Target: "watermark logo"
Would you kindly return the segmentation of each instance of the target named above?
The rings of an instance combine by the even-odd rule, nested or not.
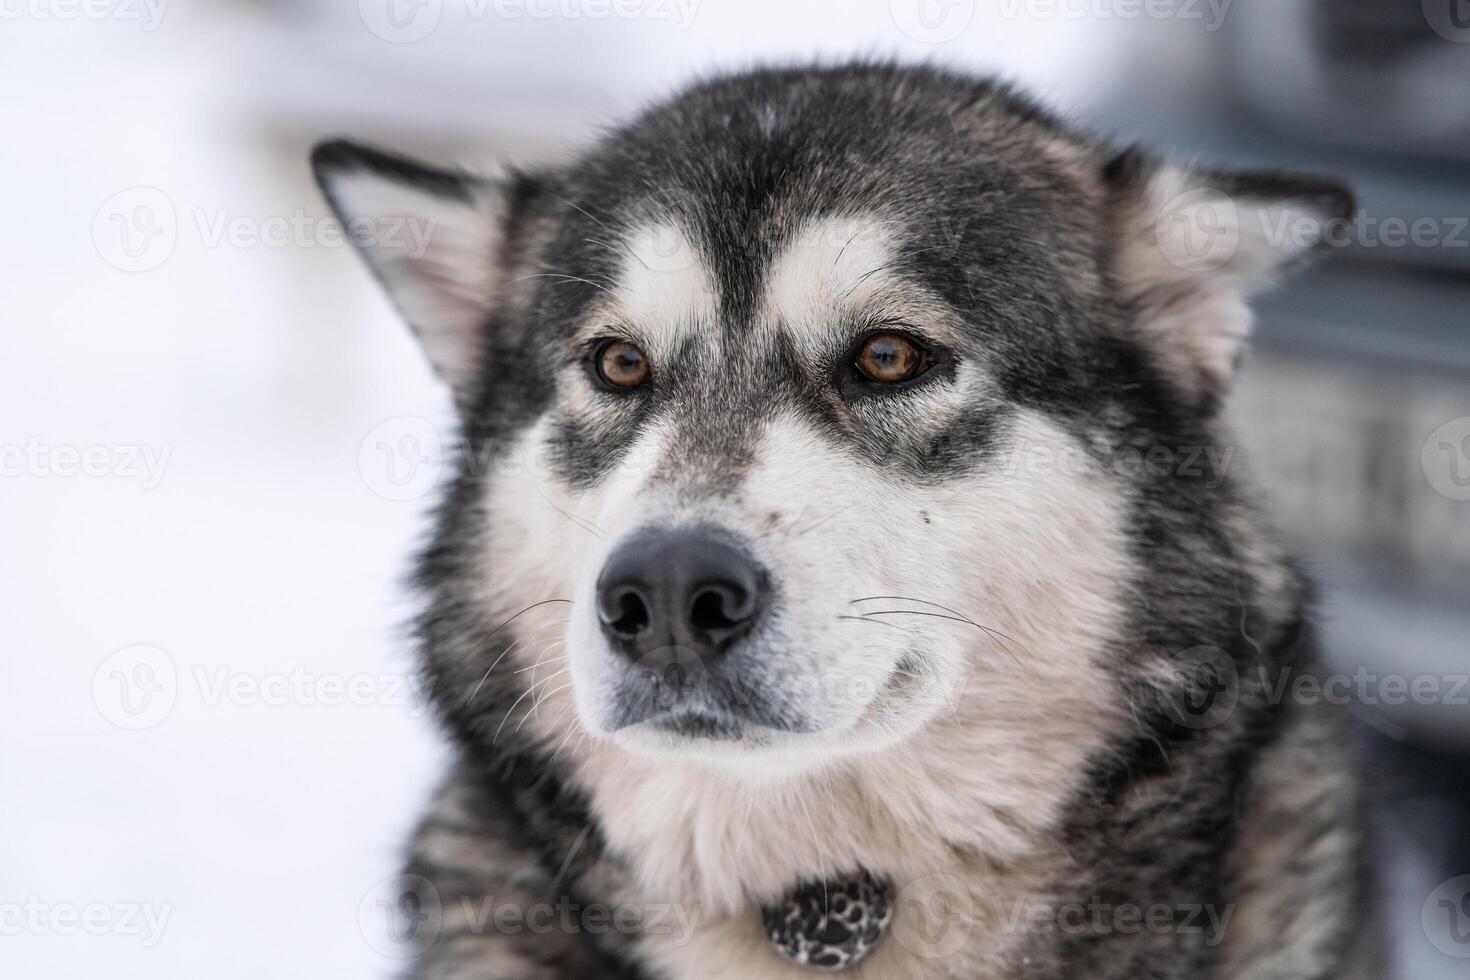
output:
[[[419,875],[401,874],[380,880],[359,902],[357,913],[359,931],[373,950],[388,958],[403,959],[420,955],[440,939],[446,915],[453,918],[457,934],[484,935],[608,935],[668,937],[676,947],[686,945],[693,937],[701,912],[701,906],[668,903],[611,905],[579,902],[564,894],[549,901],[528,902],[487,894],[442,894],[431,881]]]
[[[440,894],[432,882],[419,875],[395,875],[378,882],[360,901],[357,912],[359,930],[370,947],[379,954],[392,958],[407,958],[420,954],[437,940],[443,923],[443,908]]]
[[[110,265],[125,272],[143,272],[158,268],[172,255],[178,241],[178,220],[172,201],[159,189],[146,186],[137,186],[119,192],[108,198],[97,211],[93,219],[92,234],[94,245],[102,259]]]
[[[1360,705],[1365,707],[1436,706],[1470,707],[1470,674],[1421,675],[1387,674],[1381,675],[1360,666],[1352,675],[1336,673],[1323,676],[1312,673],[1295,673],[1288,667],[1278,669],[1273,679],[1263,667],[1260,673],[1261,686],[1272,704],[1289,703],[1306,705],[1325,704],[1340,706]]]
[[[412,717],[425,711],[428,701],[421,681],[417,674],[396,672],[316,673],[297,663],[287,670],[252,673],[238,672],[226,666],[205,667],[196,664],[189,673],[202,705],[213,708],[223,705],[273,708],[291,706],[307,708],[380,707],[406,708]]]
[[[1421,920],[1426,936],[1435,948],[1449,957],[1460,959],[1470,959],[1470,875],[1463,875],[1443,883],[1428,897],[1422,909]]]
[[[1159,209],[1155,223],[1155,239],[1164,259],[1182,270],[1197,274],[1213,272],[1230,263],[1245,240],[1257,247],[1297,252],[1319,247],[1337,250],[1398,249],[1470,249],[1470,217],[1459,215],[1378,215],[1359,210],[1349,215],[1328,215],[1309,208],[1242,198],[1239,202],[1216,188],[1197,187],[1174,196]]]
[[[890,14],[895,24],[902,33],[919,42],[930,44],[942,44],[956,39],[970,26],[975,14],[975,0],[889,0]]]
[[[177,671],[170,656],[159,647],[147,644],[138,644],[115,651],[102,661],[93,676],[92,691],[94,701],[99,711],[107,720],[124,729],[141,730],[156,726],[166,719],[172,711],[177,699],[178,689]]]
[[[253,214],[226,207],[193,206],[185,211],[182,220],[170,197],[155,187],[134,187],[109,197],[93,218],[93,241],[102,260],[125,272],[147,272],[161,267],[173,255],[181,236],[189,236],[204,249],[298,249],[339,248],[349,243],[364,249],[390,250],[412,261],[427,255],[439,222],[434,218],[398,215],[351,218],[345,225],[333,216],[314,214],[302,208],[280,213]]]
[[[300,664],[282,670],[242,672],[225,665],[195,665],[182,674],[166,651],[145,643],[120,650],[107,657],[93,676],[93,699],[101,715],[120,727],[136,731],[157,726],[170,717],[182,697],[211,710],[227,706],[250,709],[293,707],[303,708],[386,707],[405,710],[413,717],[427,711],[428,699],[423,680],[413,672],[315,672]]]
[[[429,493],[439,484],[444,466],[444,446],[437,428],[429,420],[416,416],[402,416],[385,421],[369,432],[360,445],[358,455],[359,474],[369,489],[382,498],[398,502],[420,499]]]
[[[1458,501],[1470,501],[1470,415],[1448,421],[1435,430],[1426,441],[1421,452],[1421,464],[1425,475],[1432,488],[1446,498]]]
[[[527,18],[541,20],[555,19],[572,21],[583,20],[594,21],[612,19],[662,21],[672,23],[675,32],[685,31],[692,25],[700,0],[467,0],[467,7],[472,17],[480,19],[491,13],[501,21]]]
[[[1470,43],[1470,0],[1422,0],[1422,9],[1427,22],[1431,28],[1442,37],[1454,43]]]
[[[1226,652],[1212,646],[1202,645],[1183,651],[1170,666],[1179,673],[1178,682],[1170,685],[1161,691],[1161,708],[1170,719],[1183,727],[1196,730],[1213,728],[1229,718],[1238,704],[1240,693],[1239,673],[1235,663]]]
[[[663,21],[671,23],[675,31],[686,31],[693,22],[699,0],[466,0],[461,12],[474,22],[492,19],[500,21],[531,20],[597,21],[613,19]],[[438,27],[443,15],[443,0],[359,0],[359,15],[370,32],[381,39],[395,44],[410,43],[424,39]]]
[[[1058,904],[1023,899],[1008,903],[991,900],[1005,931],[1012,934],[1057,934],[1075,936],[1132,935],[1198,935],[1207,948],[1217,947],[1225,940],[1235,909],[1233,905],[1178,904],[1154,903],[1146,906],[1130,903],[1115,904],[1094,896],[1086,901],[1065,902]]]
[[[1213,33],[1222,27],[1234,0],[1000,0],[999,11],[1007,21],[1023,17],[1035,20],[1106,21],[1169,20],[1201,23],[1206,33]]]
[[[310,214],[303,209],[261,217],[220,208],[210,211],[196,207],[192,212],[193,222],[201,244],[209,250],[225,246],[238,249],[265,248],[337,248],[349,241],[359,248],[393,250],[410,260],[419,260],[427,253],[437,225],[437,219],[406,216],[359,217],[350,219],[344,227],[335,218]]]
[[[358,0],[359,17],[371,33],[382,40],[395,44],[412,43],[423,39],[435,30],[442,16],[443,0]]]
[[[1230,196],[1213,188],[1201,187],[1184,192],[1170,199],[1158,212],[1155,227],[1156,243],[1167,261],[1184,271],[1198,274],[1212,272],[1221,268],[1233,258],[1240,244],[1240,216],[1237,206]]]
[[[896,895],[893,938],[912,954],[927,959],[945,958],[958,953],[968,942],[975,916],[974,898],[958,877],[941,873],[919,877],[907,885]]]
[[[1233,715],[1246,689],[1257,703],[1378,707],[1425,706],[1470,706],[1470,674],[1379,674],[1360,666],[1352,673],[1320,673],[1259,664],[1242,672],[1224,651],[1207,645],[1185,650],[1169,667],[1175,674],[1169,685],[1160,687],[1156,695],[1160,708],[1172,721],[1186,728],[1201,730],[1221,725]],[[1250,681],[1243,686],[1242,676]]]
[[[631,213],[649,218],[637,234],[626,241],[608,246],[622,253],[643,269],[655,273],[674,273],[695,267],[699,260],[697,254],[676,220],[677,216],[694,213],[692,196],[678,188],[667,188],[647,195],[631,209]]]

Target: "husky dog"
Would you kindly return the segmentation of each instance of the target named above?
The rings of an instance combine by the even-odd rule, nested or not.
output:
[[[489,176],[433,167],[342,141],[318,146],[312,162],[326,196],[454,395],[463,449],[421,564],[423,669],[458,760],[417,833],[402,887],[415,977],[791,979],[842,966],[852,978],[1366,978],[1380,976],[1369,920],[1359,781],[1337,709],[1286,696],[1315,666],[1309,589],[1251,500],[1219,417],[1251,323],[1246,300],[1319,245],[1325,224],[1352,213],[1351,193],[1332,180],[1184,167],[1083,134],[998,83],[927,68],[861,64],[719,77],[655,107],[565,164]],[[845,960],[791,952],[842,938],[852,922],[869,931]],[[785,908],[813,910],[814,930],[782,948]]]

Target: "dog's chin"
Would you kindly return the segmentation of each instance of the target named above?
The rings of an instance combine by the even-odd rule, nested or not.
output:
[[[784,775],[818,767],[844,757],[884,751],[899,746],[932,719],[933,713],[912,702],[911,683],[901,680],[891,684],[869,703],[853,709],[846,719],[831,725],[810,724],[797,729],[775,728],[732,713],[702,708],[675,708],[607,734],[611,741],[630,753],[647,758],[695,761],[724,768]]]
[[[609,736],[614,743],[634,754],[647,757],[671,759],[696,759],[712,761],[749,759],[779,751],[780,747],[801,736],[760,725],[728,715],[692,710],[673,710],[620,729]]]

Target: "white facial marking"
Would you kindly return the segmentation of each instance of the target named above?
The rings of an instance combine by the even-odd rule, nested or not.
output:
[[[620,249],[624,256],[617,279],[611,288],[611,309],[605,311],[640,340],[655,346],[660,354],[671,352],[675,347],[677,337],[699,324],[713,321],[718,309],[718,297],[704,264],[684,233],[674,224],[659,224],[642,227],[630,234]]]
[[[771,261],[766,288],[765,307],[768,319],[785,323],[800,342],[814,331],[827,332],[835,312],[859,310],[885,289],[888,280],[883,271],[893,258],[883,223],[870,215],[826,218],[805,224]]]

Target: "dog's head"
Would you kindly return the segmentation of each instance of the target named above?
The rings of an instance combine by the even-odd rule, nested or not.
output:
[[[994,85],[923,70],[865,68],[761,73],[708,83],[616,131],[569,165],[492,177],[435,169],[341,142],[320,146],[313,160],[327,196],[456,397],[466,448],[427,567],[440,594],[429,620],[441,699],[485,739],[560,687],[571,686],[581,727],[642,753],[807,760],[892,745],[964,699],[997,725],[1065,709],[1069,690],[1082,702],[1125,623],[1121,610],[1139,561],[1134,502],[1172,494],[1204,513],[1223,473],[1181,473],[1187,451],[1206,446],[1250,321],[1244,299],[1320,239],[1324,222],[1350,209],[1348,194],[1332,182],[1182,169],[1135,151],[1112,153]]]

